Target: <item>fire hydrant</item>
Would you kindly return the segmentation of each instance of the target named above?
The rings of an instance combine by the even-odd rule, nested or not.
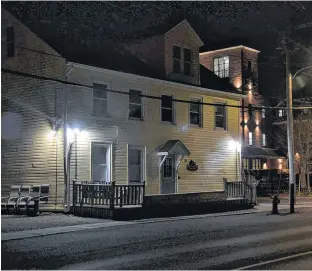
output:
[[[280,200],[276,194],[272,197],[272,212],[270,213],[275,214],[279,214],[278,209],[278,205],[280,202]]]

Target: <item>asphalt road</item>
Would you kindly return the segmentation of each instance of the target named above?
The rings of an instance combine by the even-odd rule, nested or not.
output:
[[[82,269],[86,270],[95,269],[215,269],[233,269],[276,258],[312,250],[312,208],[298,209],[297,214],[271,215],[266,212],[246,215],[211,217],[120,226],[88,230],[2,242],[2,269]]]

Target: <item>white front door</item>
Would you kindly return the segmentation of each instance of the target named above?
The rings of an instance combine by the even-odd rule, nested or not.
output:
[[[161,167],[161,194],[171,194],[176,193],[176,179],[175,164],[175,160],[173,155],[166,157],[166,158]]]

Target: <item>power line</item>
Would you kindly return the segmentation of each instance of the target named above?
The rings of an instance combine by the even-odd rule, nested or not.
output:
[[[68,85],[76,86],[91,89],[93,90],[95,88],[93,86],[77,83],[66,81],[59,79],[42,76],[12,70],[4,68],[1,68],[1,71],[6,73],[25,77],[34,79],[50,81]],[[240,106],[238,105],[234,105],[214,103],[198,102],[193,102],[185,100],[177,99],[172,99],[172,101],[176,102],[192,104],[197,104],[211,106],[219,106],[237,108],[246,109],[247,107]],[[249,106],[252,110],[256,111],[260,111],[263,109],[288,109],[287,107],[283,107],[263,106],[256,106],[249,104]],[[145,98],[153,99],[158,100],[162,100],[162,96],[154,96],[150,95],[140,94],[141,95],[136,95]],[[108,92],[131,96],[129,92],[117,91],[119,90],[106,89],[107,93]],[[312,106],[306,106],[304,107],[293,107],[293,109],[312,109]]]

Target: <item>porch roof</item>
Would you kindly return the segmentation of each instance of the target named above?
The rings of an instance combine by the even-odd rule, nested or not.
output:
[[[285,158],[285,156],[280,150],[276,149],[267,148],[251,147],[243,147],[242,150],[242,157],[245,158],[259,158],[276,159]]]
[[[179,155],[186,156],[190,155],[190,152],[188,148],[179,140],[169,140],[161,146],[158,150],[158,155],[166,155],[175,154]]]

